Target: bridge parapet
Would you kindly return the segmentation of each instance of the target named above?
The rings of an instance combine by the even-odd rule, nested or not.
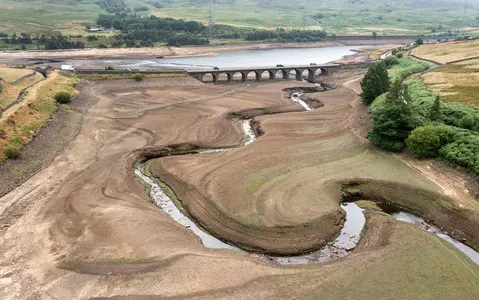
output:
[[[205,75],[211,75],[214,83],[218,82],[219,76],[226,73],[228,83],[229,82],[233,81],[234,75],[238,73],[241,74],[241,81],[245,82],[249,74],[254,73],[256,81],[260,81],[264,72],[268,72],[270,81],[277,78],[277,74],[281,72],[283,80],[289,78],[290,73],[294,72],[295,79],[301,81],[303,78],[303,72],[308,71],[307,77],[308,81],[313,82],[317,75],[329,75],[340,67],[340,65],[334,64],[326,64],[324,65],[302,65],[298,66],[276,67],[248,68],[230,68],[218,70],[191,70],[187,71],[187,74],[201,81],[203,81]]]

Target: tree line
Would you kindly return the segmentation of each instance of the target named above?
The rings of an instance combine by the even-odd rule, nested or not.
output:
[[[396,65],[397,58],[392,58],[371,64],[361,83],[363,91],[362,98],[365,104],[371,105],[370,110],[372,122],[372,127],[367,136],[372,143],[383,149],[390,151],[401,151],[407,147],[409,153],[414,156],[431,158],[438,157],[444,160],[465,167],[479,175],[479,111],[471,107],[443,102],[439,95],[434,95],[429,92],[423,81],[419,78],[408,78],[404,75],[397,77],[390,83],[390,79]],[[400,59],[398,63],[413,69],[410,60]],[[399,74],[411,74],[403,71]]]
[[[112,15],[100,14],[97,21],[97,25],[107,28],[112,28],[120,31],[117,40],[120,45],[124,44],[128,47],[138,46],[151,46],[157,42],[164,42],[171,46],[192,45],[204,45],[209,43],[206,34],[206,27],[201,23],[194,21],[185,21],[180,19],[166,18],[160,18],[155,16],[143,17],[136,14],[118,14]]]
[[[326,39],[327,33],[322,30],[291,30],[287,31],[282,28],[279,28],[275,30],[254,30],[249,32],[245,35],[244,39],[248,41],[269,40],[274,40],[288,42],[309,42],[322,41]]]
[[[130,10],[127,6],[125,0],[100,0],[96,2],[100,7],[110,13],[116,13],[129,12]]]
[[[79,41],[73,41],[68,37],[61,35],[56,35],[47,37],[43,34],[39,35],[32,35],[25,33],[20,33],[18,36],[15,32],[10,36],[6,33],[0,33],[0,38],[6,43],[18,45],[22,45],[22,49],[25,49],[25,45],[32,44],[36,44],[38,47],[43,46],[45,50],[68,49],[80,49],[85,48],[84,42]]]

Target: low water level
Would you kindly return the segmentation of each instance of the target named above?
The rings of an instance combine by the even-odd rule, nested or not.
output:
[[[412,214],[407,212],[395,212],[391,215],[398,220],[415,224],[422,229],[426,231],[434,234],[450,243],[459,250],[466,255],[477,264],[479,265],[479,253],[473,249],[451,237],[443,232],[439,227],[429,224],[423,219]]]
[[[361,232],[365,224],[365,218],[362,209],[358,207],[355,203],[344,203],[340,206],[346,213],[346,219],[343,227],[336,239],[317,251],[302,255],[285,257],[256,254],[251,255],[265,262],[281,264],[302,264],[316,262],[322,262],[346,256],[356,245],[359,241]],[[244,250],[231,244],[225,243],[199,227],[186,215],[182,213],[169,196],[165,192],[158,183],[142,173],[138,165],[135,170],[135,174],[147,184],[151,187],[150,195],[154,203],[166,213],[174,220],[190,230],[201,239],[203,245],[208,248],[223,249],[234,249],[240,251]],[[242,147],[252,144],[256,140],[256,136],[251,124],[253,120],[249,119],[241,121],[241,126],[244,136]],[[198,153],[202,154],[214,153],[228,151],[235,148],[204,149]],[[303,101],[299,99],[300,95],[295,93],[294,101],[302,105],[307,111],[312,109]]]
[[[361,208],[354,203],[344,203],[340,206],[346,213],[346,220],[340,233],[336,239],[319,250],[303,255],[283,257],[284,256],[276,256],[256,254],[251,255],[265,262],[281,264],[303,264],[315,262],[323,262],[346,256],[350,250],[354,249],[359,240],[361,232],[365,224],[365,218]],[[191,219],[181,212],[171,199],[156,182],[142,173],[138,166],[135,170],[135,174],[151,187],[150,196],[156,205],[159,207],[174,220],[192,231],[195,235],[199,237],[203,245],[208,248],[217,249],[231,249],[243,251],[241,248],[224,242],[198,227]]]
[[[323,64],[339,59],[346,55],[354,54],[353,50],[364,46],[333,46],[331,47],[309,48],[272,49],[258,50],[247,50],[220,52],[214,56],[186,57],[177,57],[150,59],[123,59],[124,63],[120,67],[129,68],[166,68],[191,69],[212,69],[213,67],[224,68],[239,68],[270,67],[275,66],[280,64],[285,66],[292,65],[309,65],[310,63]],[[109,60],[114,64],[115,60]]]

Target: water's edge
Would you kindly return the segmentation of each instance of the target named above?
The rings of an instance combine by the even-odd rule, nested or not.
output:
[[[422,218],[416,216],[408,212],[400,211],[390,214],[397,220],[414,224],[423,230],[433,234],[446,241],[451,244],[467,256],[474,262],[479,265],[479,253],[470,247],[458,241],[450,236],[446,234],[438,227],[434,225],[428,223]]]
[[[323,262],[343,257],[349,254],[349,252],[355,248],[360,239],[360,236],[366,222],[365,217],[361,208],[353,202],[343,202],[340,207],[345,211],[346,215],[344,225],[336,239],[320,249],[307,254],[292,256],[277,256],[262,254],[251,253],[233,244],[227,243],[222,241],[200,227],[177,207],[172,199],[168,196],[160,185],[153,179],[142,173],[141,169],[141,165],[136,165],[134,172],[140,179],[150,187],[150,196],[155,204],[170,216],[175,221],[192,231],[195,235],[199,237],[203,245],[208,248],[217,249],[231,249],[246,252],[264,262],[280,264],[303,264],[317,262]],[[479,253],[462,243],[447,235],[436,226],[428,224],[421,218],[407,212],[401,211],[390,212],[388,213],[398,220],[413,223],[423,230],[434,234],[450,243],[476,263],[479,264]],[[252,144],[257,138],[251,124],[253,119],[241,120],[241,126],[244,136],[242,146],[211,149],[204,149],[197,152],[200,154],[216,153],[228,151]],[[291,100],[299,104],[307,111],[313,110],[304,101],[300,99],[301,93],[292,93]]]

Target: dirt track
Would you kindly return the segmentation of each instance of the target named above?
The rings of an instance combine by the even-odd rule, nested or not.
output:
[[[240,144],[242,137],[239,125],[227,117],[228,113],[255,108],[273,107],[277,110],[301,110],[300,106],[283,97],[281,89],[299,85],[291,81],[222,85],[204,85],[189,79],[150,79],[140,83],[125,80],[101,81],[84,86],[79,97],[96,98],[97,102],[86,114],[80,134],[49,166],[15,190],[0,199],[0,213],[21,214],[16,221],[5,225],[0,237],[0,297],[8,299],[46,298],[60,299],[125,296],[153,299],[160,297],[207,299],[279,299],[323,297],[327,299],[415,298],[472,299],[479,294],[478,269],[449,246],[416,228],[381,213],[368,212],[368,227],[357,249],[345,259],[329,263],[290,267],[268,265],[241,253],[229,250],[211,250],[204,248],[193,234],[172,220],[152,204],[145,189],[133,175],[131,151],[143,148],[189,142],[209,147]],[[316,95],[325,107],[313,112],[293,112],[257,117],[265,133],[257,142],[245,148],[219,154],[162,158],[152,162],[151,169],[171,186],[198,219],[214,232],[248,245],[279,251],[293,245],[299,250],[320,245],[337,231],[340,218],[338,181],[361,177],[414,185],[430,191],[438,191],[437,185],[392,156],[378,154],[360,142],[348,129],[355,93],[339,85],[335,90]],[[12,211],[12,204],[33,203],[28,211]],[[278,234],[275,227],[291,228]],[[465,201],[475,201],[463,194]]]

